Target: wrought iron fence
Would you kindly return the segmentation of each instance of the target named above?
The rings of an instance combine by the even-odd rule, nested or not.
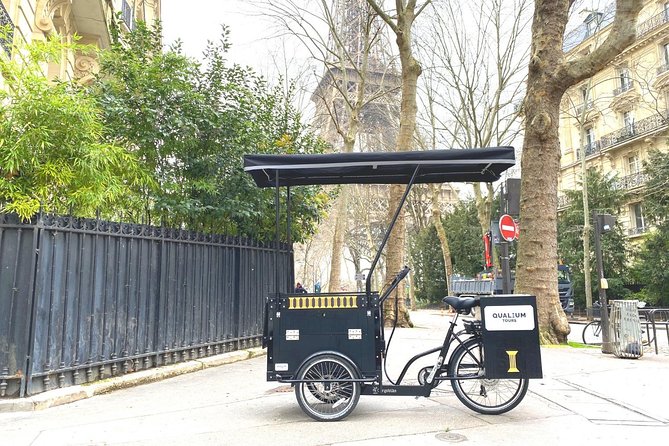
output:
[[[151,226],[47,215],[41,216],[29,223],[22,223],[13,215],[0,215],[0,396],[7,397],[30,395],[52,389],[96,380],[120,374],[258,345],[262,335],[262,310],[265,296],[277,290],[289,291],[292,272],[292,253],[288,245],[282,244],[277,255],[272,246],[243,238],[204,234]],[[275,263],[280,268],[279,283],[274,272]]]
[[[585,153],[585,157],[601,152],[602,146],[601,141],[598,140],[591,143],[589,143],[576,150],[576,156],[577,160],[580,160],[583,153]]]
[[[594,106],[594,102],[593,100],[589,100],[586,102],[575,105],[575,111],[576,115],[580,115],[581,114],[585,111],[592,109]]]

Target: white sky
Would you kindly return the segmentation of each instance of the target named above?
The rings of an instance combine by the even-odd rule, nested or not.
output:
[[[253,4],[255,0],[189,0],[189,8],[183,8],[183,0],[161,0],[164,44],[167,46],[180,38],[185,54],[193,58],[200,59],[208,41],[219,41],[221,34],[221,25],[225,24],[230,32],[229,41],[231,47],[227,55],[228,62],[250,67],[263,76],[271,83],[277,83],[280,75],[285,80],[298,79],[297,85],[302,88],[296,92],[293,100],[297,108],[306,116],[313,112],[310,97],[314,87],[315,77],[309,74],[322,73],[322,67],[310,58],[307,48],[288,38],[278,36],[278,25],[270,18],[262,15],[262,8]]]
[[[182,39],[184,52],[193,58],[200,58],[208,40],[218,41],[221,34],[221,25],[226,24],[230,30],[230,42],[232,46],[228,54],[230,62],[252,67],[258,72],[271,77],[276,69],[270,55],[282,50],[280,41],[274,38],[275,28],[269,19],[259,16],[257,7],[253,6],[249,0],[189,0],[187,9],[183,7],[184,0],[162,0],[162,17],[164,32],[164,43],[168,45],[178,39]]]
[[[183,7],[184,0],[161,0],[165,43],[169,44],[179,38],[183,41],[186,53],[193,57],[199,57],[208,40],[217,40],[220,35],[220,24],[227,24],[231,30],[231,41],[233,46],[230,52],[230,61],[254,67],[258,71],[264,71],[269,66],[263,59],[276,46],[276,42],[268,42],[267,39],[273,36],[272,27],[268,19],[264,19],[258,15],[259,9],[252,4],[253,0],[189,0],[187,9]],[[581,23],[586,15],[583,11],[591,8],[602,9],[613,0],[579,0],[573,8],[576,13],[568,25],[569,30]]]

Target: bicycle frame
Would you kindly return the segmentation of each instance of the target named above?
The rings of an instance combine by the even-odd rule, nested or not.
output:
[[[479,337],[476,333],[471,334],[467,333],[467,337],[463,340],[455,331],[459,315],[456,311],[449,323],[449,327],[441,345],[414,355],[405,365],[395,383],[391,385],[384,385],[382,380],[385,370],[381,370],[378,377],[379,381],[370,387],[366,386],[362,389],[362,395],[385,395],[408,396],[430,396],[432,389],[437,386],[432,383],[444,381],[474,379],[480,379],[481,375],[476,375],[463,377],[436,375],[440,370],[447,369],[449,364],[447,360],[449,352],[451,353],[461,346],[464,346],[466,340]],[[424,384],[420,385],[403,385],[401,384],[411,366],[419,359],[439,351],[438,358]],[[482,369],[483,365],[480,363],[477,358],[468,351],[468,353]],[[452,348],[450,347],[454,344],[457,344]]]

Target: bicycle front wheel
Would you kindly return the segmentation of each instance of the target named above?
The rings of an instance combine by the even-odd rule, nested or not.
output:
[[[584,327],[582,335],[583,343],[587,345],[602,345],[601,330],[602,332],[600,321],[596,320],[590,322]]]
[[[451,358],[449,370],[449,375],[453,377],[451,384],[455,394],[464,405],[474,411],[482,414],[495,415],[505,413],[516,407],[523,399],[527,391],[529,382],[525,378],[507,379],[491,379],[485,378],[483,345],[481,339],[474,338],[467,341],[455,350]]]

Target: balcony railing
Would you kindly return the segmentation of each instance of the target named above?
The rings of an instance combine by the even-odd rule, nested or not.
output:
[[[591,155],[601,152],[601,141],[594,141],[593,143],[587,144],[581,148],[577,148],[576,153],[576,158],[577,160],[581,159],[581,156],[583,152],[583,149],[585,149],[585,156],[586,158]]]
[[[604,135],[601,139],[589,144],[585,145],[585,157],[598,153],[607,148],[624,142],[632,139],[640,135],[660,129],[669,125],[669,111],[664,111],[628,125],[608,134]],[[576,159],[579,160],[583,151],[582,148],[576,148]]]
[[[570,203],[570,202],[569,198],[565,195],[562,195],[558,196],[558,209],[566,208]]]
[[[613,96],[617,96],[623,93],[633,89],[634,84],[633,80],[629,79],[628,79],[626,83],[622,84],[620,88],[616,88],[613,92]]]
[[[649,228],[646,226],[642,226],[640,227],[628,228],[627,231],[628,235],[631,236],[640,235],[644,233],[648,232]]]
[[[0,28],[8,27],[8,33],[4,38],[0,37],[0,47],[8,54],[6,55],[11,55],[11,49],[13,40],[14,30],[14,25],[8,13],[3,4],[0,1]]]
[[[665,11],[660,13],[641,23],[637,27],[637,39],[657,28],[661,26],[669,21],[669,14]]]
[[[614,189],[619,190],[627,190],[642,186],[644,184],[647,182],[648,178],[647,174],[644,172],[638,172],[633,174],[627,175],[616,180],[613,185]]]
[[[633,138],[639,133],[636,124],[630,124],[613,132],[606,135],[601,138],[601,142],[603,147],[608,147],[625,141]],[[642,124],[640,120],[638,124]]]
[[[600,140],[601,146],[602,149],[630,140],[637,136],[666,126],[669,122],[667,119],[667,111],[662,112],[648,117],[626,126],[618,130],[603,136]]]
[[[580,104],[575,105],[575,111],[577,115],[579,115],[583,113],[584,109],[587,110],[593,108],[594,104],[595,103],[591,100],[588,101]]]

